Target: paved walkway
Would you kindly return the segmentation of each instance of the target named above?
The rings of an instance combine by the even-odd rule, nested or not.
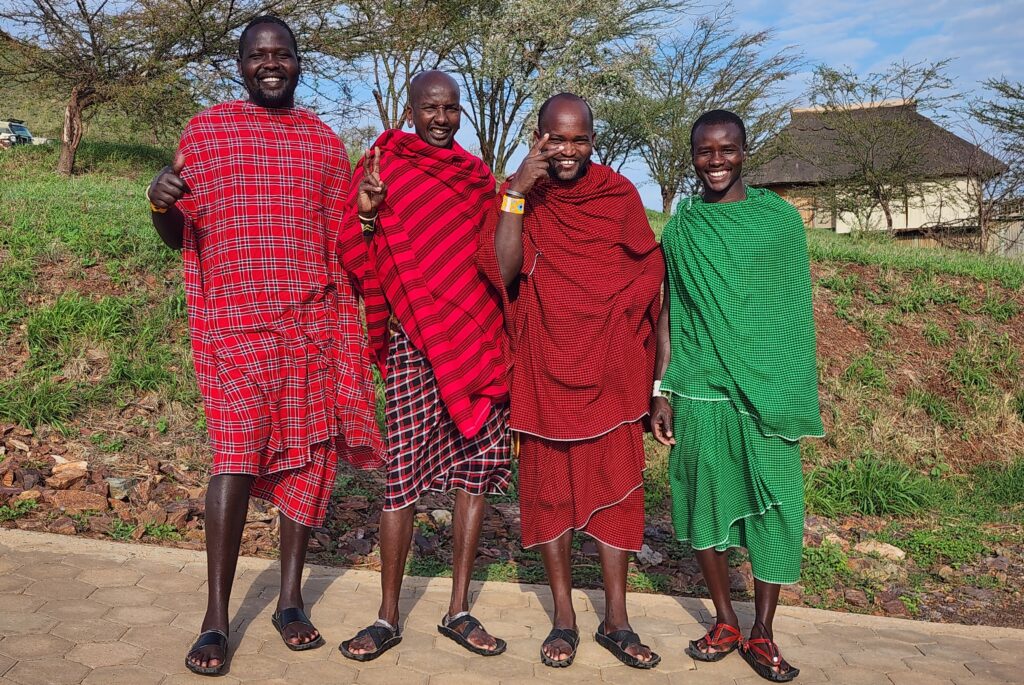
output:
[[[274,561],[245,558],[240,561],[232,609],[231,663],[228,675],[215,682],[295,685],[341,683],[417,685],[426,684],[559,682],[744,685],[762,682],[736,654],[717,664],[697,664],[682,653],[687,641],[702,634],[711,606],[701,600],[631,593],[629,600],[633,626],[664,659],[655,671],[638,671],[624,667],[589,638],[599,622],[600,592],[577,592],[575,598],[582,638],[576,663],[568,669],[553,670],[538,663],[539,644],[549,629],[549,596],[544,587],[489,582],[474,585],[474,612],[492,632],[510,642],[507,654],[492,658],[475,657],[436,633],[435,625],[447,606],[449,580],[409,578],[404,595],[405,637],[403,643],[375,661],[361,665],[343,658],[335,647],[374,617],[379,597],[379,576],[371,572],[318,567],[309,568],[304,592],[313,618],[328,640],[326,647],[307,652],[289,652],[269,622],[277,592],[278,570]],[[205,564],[201,553],[0,529],[0,684],[169,685],[212,682],[187,672],[182,661],[201,621],[205,596]],[[1024,631],[914,622],[782,606],[776,621],[776,635],[788,658],[803,670],[798,682],[892,685],[1024,683]],[[741,619],[750,624],[750,606],[741,604]]]

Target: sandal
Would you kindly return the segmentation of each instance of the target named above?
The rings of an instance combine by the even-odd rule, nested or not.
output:
[[[373,624],[359,631],[352,639],[342,642],[339,646],[339,651],[347,658],[362,662],[374,660],[403,640],[399,628],[388,623],[381,619]],[[351,644],[364,636],[369,636],[374,645],[375,651],[357,654],[350,651]]]
[[[577,629],[571,629],[553,628],[545,639],[540,650],[541,658],[542,663],[547,666],[557,668],[562,668],[570,666],[574,660],[579,642],[579,634]],[[566,658],[559,660],[554,659],[548,656],[544,651],[543,647],[551,644],[560,638],[571,646],[572,650]]]
[[[486,632],[479,620],[466,611],[452,616],[445,615],[437,628],[439,633],[453,640],[471,652],[483,656],[493,656],[501,654],[507,649],[507,643],[499,638],[495,638],[496,644],[493,649],[475,646],[467,637],[475,630],[479,629]]]
[[[226,665],[227,661],[227,649],[228,635],[223,631],[216,629],[210,629],[200,633],[197,639],[193,644],[185,658],[185,665],[192,672],[201,675],[219,675]],[[192,662],[189,657],[202,648],[214,645],[219,646],[224,654],[218,666],[201,666]]]
[[[740,648],[740,653],[757,674],[769,681],[776,682],[790,682],[799,675],[800,670],[790,665],[788,670],[782,674],[774,669],[784,663],[785,663],[777,646],[771,638],[757,638],[747,639]],[[758,659],[759,655],[773,665],[767,664]],[[766,645],[763,649],[760,645]]]
[[[703,651],[699,645],[700,640],[691,641],[685,651],[687,655],[696,660],[706,662],[717,662],[737,649],[742,642],[742,635],[738,628],[724,623],[716,623],[710,628],[702,639],[706,643]],[[730,633],[723,636],[723,632]],[[707,651],[713,649],[717,651]]]
[[[604,633],[604,624],[602,621],[595,635],[596,642],[611,652],[619,661],[628,666],[641,669],[651,669],[660,663],[661,657],[652,651],[650,661],[644,661],[630,654],[626,650],[629,646],[636,645],[644,646],[635,632],[625,629],[609,633]]]
[[[272,623],[279,633],[285,645],[292,651],[303,651],[317,648],[323,645],[325,641],[322,635],[318,633],[317,638],[308,642],[304,643],[293,644],[286,639],[283,634],[284,628],[294,623],[299,623],[305,625],[314,630],[317,630],[305,613],[303,609],[296,607],[286,609],[277,611],[272,616]]]

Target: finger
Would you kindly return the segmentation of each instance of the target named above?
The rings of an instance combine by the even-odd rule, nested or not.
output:
[[[185,167],[185,157],[183,152],[180,149],[176,151],[171,167],[171,169],[175,175],[180,175]]]
[[[539,154],[546,144],[549,139],[550,135],[546,133],[538,139],[531,148],[529,154],[534,155]]]
[[[372,173],[372,162],[371,158],[372,154],[372,150],[367,149],[364,153],[363,158],[363,169],[365,177],[369,177]]]
[[[559,145],[542,151],[537,155],[539,160],[546,161],[565,150],[563,145]]]
[[[375,151],[374,158],[374,174],[379,180],[380,170],[380,157],[381,155],[379,147],[375,147],[374,150]]]

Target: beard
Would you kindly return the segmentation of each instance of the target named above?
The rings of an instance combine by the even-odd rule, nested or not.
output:
[[[571,182],[583,177],[587,172],[591,163],[591,159],[589,157],[584,160],[581,160],[574,171],[569,175],[565,175],[563,170],[558,167],[557,163],[553,159],[549,161],[548,174],[551,179],[558,182]]]
[[[249,96],[252,103],[262,107],[271,108],[285,108],[294,105],[294,93],[298,84],[297,79],[280,91],[265,91],[258,82],[254,89],[249,90]]]

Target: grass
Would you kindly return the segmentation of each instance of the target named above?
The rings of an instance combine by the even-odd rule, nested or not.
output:
[[[881,516],[908,516],[924,512],[934,505],[941,493],[941,486],[896,460],[886,460],[870,455],[860,457],[849,462],[841,462],[813,468],[805,474],[805,493],[807,508],[814,513],[830,517],[841,515],[858,514]]]
[[[865,354],[854,359],[842,375],[842,380],[869,388],[883,390],[888,387],[888,381],[885,371],[878,367],[874,357],[870,354]]]
[[[956,412],[949,402],[940,396],[924,390],[914,388],[909,391],[906,402],[909,406],[921,409],[937,424],[946,428],[953,428],[959,423]]]

